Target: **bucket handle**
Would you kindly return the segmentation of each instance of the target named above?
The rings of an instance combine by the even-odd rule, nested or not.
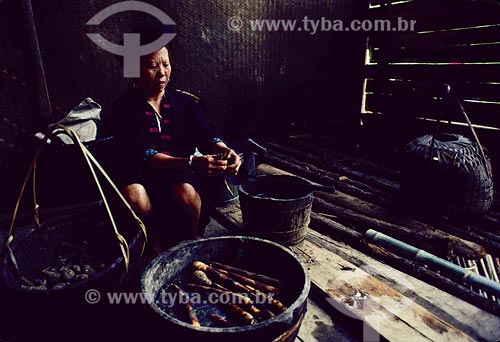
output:
[[[286,331],[272,341],[273,342],[282,342],[286,341],[294,334],[298,331],[300,327],[305,316],[305,312],[302,312],[296,322]]]
[[[115,236],[118,240],[120,247],[121,253],[124,259],[125,271],[127,274],[130,258],[129,245],[124,237],[119,232],[105,194],[97,177],[95,167],[106,180],[121,201],[131,214],[134,220],[138,223],[145,238],[142,247],[141,256],[144,250],[147,239],[147,235],[145,226],[141,219],[137,216],[109,176],[87,148],[82,143],[77,134],[69,128],[63,125],[57,124],[55,129],[49,134],[45,136],[40,146],[37,150],[22,184],[13,212],[7,237],[5,245],[5,249],[16,271],[19,272],[18,264],[10,245],[13,240],[14,225],[17,215],[22,197],[24,193],[31,174],[32,176],[32,183],[34,210],[34,218],[37,229],[41,232],[39,213],[39,207],[36,196],[36,172],[37,162],[40,155],[48,140],[53,137],[60,134],[65,134],[72,139],[74,144],[78,146],[90,170],[106,209],[109,219],[114,231]]]
[[[437,121],[435,130],[429,147],[429,151],[430,161],[432,158],[432,154],[438,132],[439,125],[442,117],[446,111],[447,106],[450,95],[451,95],[458,106],[460,111],[464,118],[469,128],[472,133],[473,137],[479,148],[483,161],[486,170],[488,174],[488,178],[492,176],[492,172],[491,167],[488,163],[487,157],[483,147],[479,140],[478,136],[461,102],[455,92],[451,90],[451,86],[448,84],[444,84],[445,88],[445,94],[444,99],[443,108],[439,117]],[[449,123],[451,124],[451,120],[449,119]]]

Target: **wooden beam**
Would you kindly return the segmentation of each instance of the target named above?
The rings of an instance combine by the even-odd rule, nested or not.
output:
[[[314,155],[314,154],[272,142],[268,142],[264,144],[272,151],[275,151],[304,161],[313,165],[317,165],[326,170],[335,172],[337,175],[346,177],[360,182],[365,183],[371,187],[390,193],[396,193],[399,189],[399,184],[396,182],[385,179],[385,178],[376,176],[353,169],[335,161],[327,158],[322,158]]]
[[[385,231],[385,233],[408,243],[413,243],[420,248],[441,256],[445,258],[456,255],[461,256],[470,260],[478,260],[486,255],[486,251],[482,246],[447,233],[437,229],[431,229],[427,226],[419,225],[413,225],[410,227],[396,224],[355,212],[355,211],[337,206],[327,202],[319,198],[314,198],[313,210],[317,212],[325,212],[335,215],[335,221],[351,227],[361,233],[371,228],[376,230]]]
[[[292,147],[297,150],[301,151],[305,154],[312,154],[323,160],[328,160],[333,163],[342,164],[358,171],[385,179],[393,184],[397,184],[399,177],[399,171],[372,161],[366,155],[355,148],[347,148],[344,146],[338,146],[338,141],[332,141],[331,137],[325,136],[316,136],[313,142],[309,142],[304,139],[297,138],[282,140],[277,142]],[[338,147],[343,152],[338,151]]]
[[[47,121],[52,119],[52,109],[47,84],[46,76],[39,44],[32,6],[31,4],[31,0],[21,0],[21,7],[25,23],[28,40],[27,42],[33,65],[34,76],[36,81],[37,97],[41,118]]]
[[[273,151],[274,152],[268,154],[264,159],[265,162],[272,165],[292,172],[297,175],[322,184],[325,185],[333,185],[338,189],[357,197],[379,204],[386,204],[391,203],[390,193],[377,189],[358,181],[346,177],[342,177],[343,175],[323,169],[292,157]]]

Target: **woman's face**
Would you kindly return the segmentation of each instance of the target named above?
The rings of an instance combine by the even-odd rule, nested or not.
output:
[[[171,70],[171,66],[170,64],[168,51],[164,46],[164,48],[145,56],[141,59],[141,72],[139,82],[140,88],[149,96],[158,95],[162,93],[170,78]]]

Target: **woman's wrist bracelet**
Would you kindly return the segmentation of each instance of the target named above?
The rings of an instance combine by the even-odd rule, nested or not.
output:
[[[188,160],[188,164],[189,172],[193,173],[193,160],[194,156],[193,154],[189,156]]]

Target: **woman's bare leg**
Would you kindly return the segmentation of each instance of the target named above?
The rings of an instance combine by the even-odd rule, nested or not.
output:
[[[149,217],[151,214],[151,202],[144,186],[138,183],[134,183],[129,185],[122,189],[122,193],[125,198],[139,217],[143,219]]]
[[[148,229],[152,212],[151,211],[152,205],[148,194],[144,186],[138,183],[127,185],[122,191],[123,195],[137,215],[144,221],[149,221],[146,225]],[[160,239],[157,233],[154,230],[148,231],[148,247],[146,257],[151,259],[160,254],[164,248],[162,247]]]
[[[174,185],[173,190],[174,197],[179,204],[185,209],[189,216],[191,220],[191,238],[195,239],[199,239],[203,237],[203,232],[199,229],[198,225],[201,213],[201,200],[200,196],[196,190],[191,184],[187,183],[181,183]]]

